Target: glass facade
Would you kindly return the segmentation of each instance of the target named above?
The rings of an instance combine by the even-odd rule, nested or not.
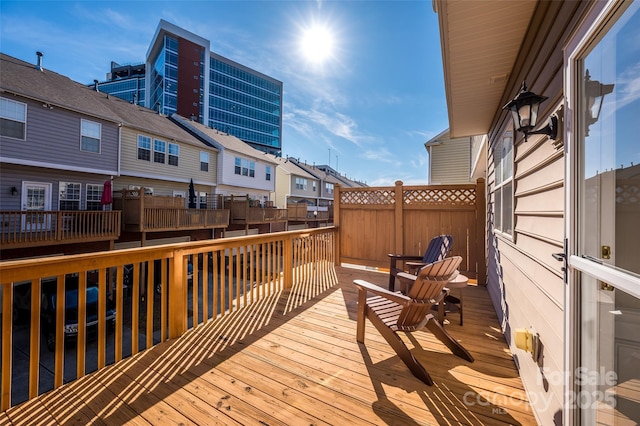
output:
[[[209,75],[209,105],[208,126],[231,134],[248,143],[258,150],[280,156],[282,147],[281,140],[281,123],[282,83],[261,76],[215,57],[211,57]]]

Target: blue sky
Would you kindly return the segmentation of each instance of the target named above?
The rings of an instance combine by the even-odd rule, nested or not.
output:
[[[429,1],[186,1],[161,2],[141,1],[2,1],[0,5],[0,50],[4,53],[35,64],[36,51],[44,52],[43,66],[82,83],[105,79],[112,60],[121,64],[142,62],[161,18],[211,41],[212,51],[282,81],[284,85],[283,128],[283,153],[309,163],[328,164],[350,178],[364,181],[371,186],[388,186],[401,179],[405,184],[427,184],[429,159],[423,144],[448,127],[437,17]],[[324,28],[332,45],[323,61],[310,56],[300,46],[306,32],[317,26]]]

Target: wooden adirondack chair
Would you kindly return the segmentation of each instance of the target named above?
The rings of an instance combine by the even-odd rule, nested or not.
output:
[[[414,273],[422,266],[444,259],[451,250],[454,238],[450,235],[440,235],[431,239],[427,248],[423,256],[396,254],[388,254],[390,261],[389,291],[394,291],[395,283],[395,279],[398,273],[406,271],[397,267],[397,261],[405,262],[409,273]]]
[[[414,332],[426,327],[456,355],[471,362],[474,360],[470,353],[460,344],[448,334],[434,316],[431,309],[433,305],[440,302],[445,294],[443,290],[448,282],[457,275],[457,269],[463,259],[459,255],[432,263],[421,268],[417,276],[400,272],[397,277],[406,282],[407,295],[396,292],[392,292],[363,280],[353,280],[358,288],[357,342],[364,343],[365,323],[367,317],[415,376],[428,385],[432,385],[433,381],[427,371],[415,358],[397,333],[401,331],[406,332]],[[367,299],[367,293],[376,295]]]

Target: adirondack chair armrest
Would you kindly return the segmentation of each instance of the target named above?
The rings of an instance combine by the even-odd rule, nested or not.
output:
[[[388,254],[389,257],[393,260],[415,261],[417,261],[422,260],[423,256],[412,255],[394,254]]]
[[[376,285],[363,280],[353,280],[354,284],[358,287],[360,291],[370,292],[374,294],[395,302],[402,305],[405,305],[412,302],[412,299],[400,293],[390,291]]]

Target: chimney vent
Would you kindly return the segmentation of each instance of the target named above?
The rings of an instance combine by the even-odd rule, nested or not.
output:
[[[38,51],[37,53],[36,51],[37,59],[37,64],[36,66],[38,70],[43,71],[42,62],[43,53]]]
[[[94,79],[94,90],[97,92],[99,92],[98,82],[100,82],[96,79]]]

